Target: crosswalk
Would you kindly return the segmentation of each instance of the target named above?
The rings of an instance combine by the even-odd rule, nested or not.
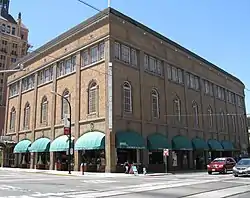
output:
[[[204,192],[196,193],[190,195],[186,195],[185,198],[215,198],[223,198],[228,197],[247,192],[250,192],[250,180],[242,178],[234,178],[231,176],[218,177],[204,176],[205,177],[181,179],[177,178],[169,180],[168,181],[164,180],[157,182],[150,181],[146,183],[141,184],[120,186],[112,184],[120,181],[110,180],[80,180],[79,183],[100,184],[109,183],[113,185],[111,185],[107,188],[103,189],[83,190],[76,190],[64,189],[59,192],[49,192],[45,193],[37,192],[33,192],[29,190],[18,187],[13,186],[10,184],[0,184],[0,191],[9,192],[14,192],[21,195],[15,196],[0,196],[0,198],[59,198],[87,198],[110,197],[114,196],[117,197],[125,195],[132,195],[132,198],[135,193],[139,194],[142,192],[162,190],[166,190],[166,192],[171,189],[176,188],[183,188],[191,186],[202,185],[200,184],[208,185],[212,183],[221,183],[219,182],[227,183],[238,184],[234,186],[217,190],[212,189]]]

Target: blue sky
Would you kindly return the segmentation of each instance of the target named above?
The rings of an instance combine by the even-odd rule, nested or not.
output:
[[[250,55],[249,51],[250,41],[250,27],[249,23],[250,15],[250,1],[246,0],[187,0],[111,0],[111,6],[127,15],[128,15],[194,52],[239,78],[244,82],[247,89],[245,89],[247,112],[250,111],[250,86],[250,80],[249,76],[250,70]],[[30,44],[36,48],[91,16],[98,12],[75,0],[11,0],[10,10],[13,16],[17,17],[18,12],[21,10],[24,24],[30,29]],[[100,9],[106,8],[109,0],[87,0],[85,1]]]

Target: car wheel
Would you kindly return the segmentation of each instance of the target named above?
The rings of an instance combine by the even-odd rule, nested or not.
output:
[[[210,171],[208,171],[208,174],[211,175],[213,173]]]
[[[238,175],[236,174],[234,174],[234,177],[238,177]]]

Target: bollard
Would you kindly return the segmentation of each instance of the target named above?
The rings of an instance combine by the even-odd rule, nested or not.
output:
[[[81,163],[80,168],[81,174],[84,175],[84,165],[85,164]]]
[[[146,175],[147,173],[147,171],[145,167],[143,167],[143,174]]]

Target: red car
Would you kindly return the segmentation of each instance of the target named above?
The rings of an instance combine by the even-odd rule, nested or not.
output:
[[[218,158],[214,159],[211,163],[207,165],[207,170],[208,174],[212,174],[213,172],[217,172],[226,174],[228,170],[229,171],[232,171],[234,166],[236,165],[236,161],[233,158],[229,157],[224,157],[222,158]]]

